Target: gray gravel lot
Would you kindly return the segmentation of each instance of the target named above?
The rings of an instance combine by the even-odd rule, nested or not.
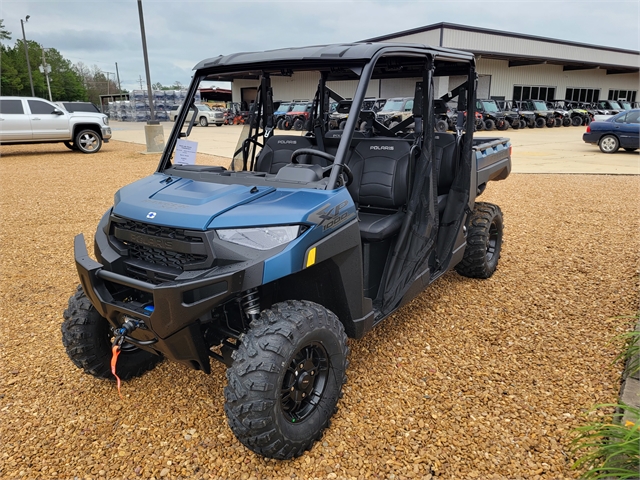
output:
[[[640,212],[638,208],[640,176],[517,174],[489,186],[480,199],[501,205],[506,223],[505,242],[499,269],[490,280],[471,280],[450,272],[361,341],[351,341],[349,380],[330,429],[312,450],[298,459],[283,462],[259,458],[237,442],[227,425],[223,410],[224,366],[214,363],[211,377],[167,361],[145,376],[123,384],[124,401],[119,399],[114,384],[86,376],[67,359],[59,336],[62,313],[78,282],[72,255],[72,236],[83,231],[90,246],[94,229],[118,188],[155,170],[158,156],[139,154],[140,145],[112,141],[97,155],[80,155],[57,145],[0,147],[0,250],[0,478],[183,479],[359,478],[528,479],[578,478],[568,452],[571,430],[588,419],[585,413],[592,405],[617,401],[621,365],[612,363],[622,344],[612,339],[631,327],[632,320],[618,317],[639,311],[638,293]]]

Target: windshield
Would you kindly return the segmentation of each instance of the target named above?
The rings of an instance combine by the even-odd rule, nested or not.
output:
[[[197,105],[198,110],[203,111],[209,111],[212,109],[207,105],[206,105],[200,104],[202,105]]]
[[[494,113],[499,112],[497,105],[494,100],[485,100],[481,101],[483,109],[488,112]]]
[[[402,110],[405,102],[404,99],[389,99],[381,110],[381,112],[395,111],[399,111]]]
[[[302,105],[297,105],[290,111],[295,112],[303,112],[307,109],[307,105],[305,104],[300,104]]]
[[[544,101],[539,100],[535,100],[533,101],[532,101],[534,109],[537,110],[545,111],[547,110],[547,106]]]
[[[285,113],[289,111],[290,105],[289,103],[282,103],[278,108],[276,111],[277,112],[285,112]]]
[[[630,103],[629,102],[621,101],[619,103],[622,107],[623,109],[628,110],[632,109],[632,107]]]
[[[619,103],[615,101],[611,101],[609,102],[610,104],[612,109],[616,109],[621,110],[622,108]]]

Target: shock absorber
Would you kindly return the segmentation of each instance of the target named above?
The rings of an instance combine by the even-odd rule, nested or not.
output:
[[[259,317],[260,311],[260,299],[257,288],[253,288],[248,290],[244,292],[241,299],[241,303],[243,310],[246,315],[251,321],[255,320]]]

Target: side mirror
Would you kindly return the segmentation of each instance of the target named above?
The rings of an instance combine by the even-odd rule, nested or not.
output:
[[[52,113],[52,114],[59,115],[64,115],[64,112],[57,108],[55,108]]]

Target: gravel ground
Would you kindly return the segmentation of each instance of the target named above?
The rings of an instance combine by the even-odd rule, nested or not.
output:
[[[242,447],[228,428],[223,411],[224,366],[214,363],[211,377],[167,361],[148,374],[123,385],[124,401],[119,400],[114,384],[87,376],[69,362],[59,338],[63,310],[78,281],[72,256],[72,236],[83,231],[90,245],[95,227],[117,188],[154,171],[159,156],[139,154],[140,146],[112,141],[97,155],[73,154],[60,145],[2,147],[0,162],[0,331],[0,478],[213,479],[329,478],[556,479],[577,477],[567,452],[571,429],[587,421],[584,412],[593,405],[618,399],[620,365],[611,364],[621,345],[612,338],[630,327],[632,321],[614,317],[638,311],[638,293],[640,213],[638,207],[640,177],[517,175],[489,186],[481,200],[498,203],[504,212],[506,227],[502,259],[496,275],[488,280],[470,280],[450,272],[361,341],[351,341],[349,380],[330,429],[309,453],[292,461],[265,460]]]

